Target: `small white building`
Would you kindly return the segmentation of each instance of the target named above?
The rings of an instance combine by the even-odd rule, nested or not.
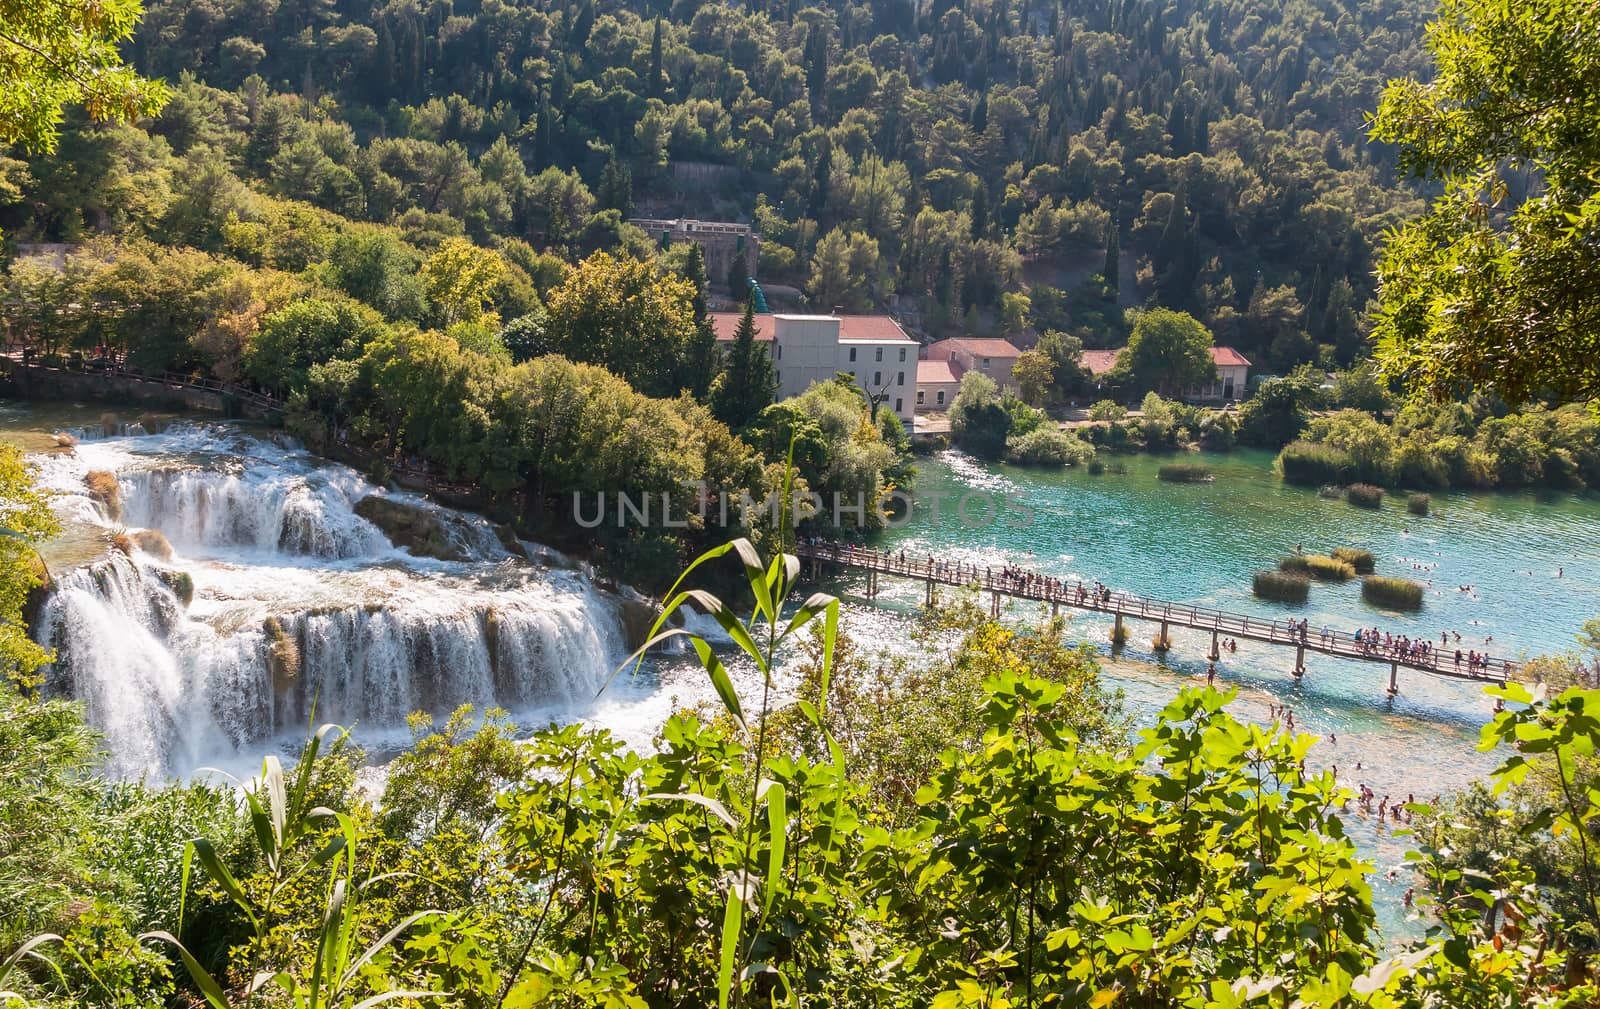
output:
[[[913,423],[918,344],[889,316],[756,314],[756,339],[768,347],[777,380],[779,399],[798,395],[817,382],[831,381],[839,373],[853,374],[859,388],[891,409],[908,427]],[[726,345],[734,340],[742,313],[713,313],[712,319],[719,343]]]

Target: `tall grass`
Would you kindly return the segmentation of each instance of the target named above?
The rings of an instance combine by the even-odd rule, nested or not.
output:
[[[1362,596],[1366,602],[1383,608],[1409,610],[1422,609],[1425,589],[1422,583],[1408,579],[1372,575],[1364,578],[1362,584]]]
[[[1356,574],[1371,574],[1375,569],[1375,558],[1371,551],[1349,547],[1340,547],[1332,551],[1332,557],[1350,565]]]
[[[1209,468],[1201,464],[1185,463],[1174,463],[1161,466],[1158,471],[1158,478],[1163,481],[1171,482],[1190,483],[1208,482],[1214,479]]]
[[[1421,516],[1427,516],[1431,509],[1431,495],[1424,493],[1414,493],[1409,496],[1407,502],[1407,509],[1410,514]]]
[[[1294,554],[1286,556],[1279,561],[1279,571],[1286,573],[1300,575],[1321,581],[1346,582],[1355,576],[1356,570],[1349,562],[1324,555]]]
[[[1353,506],[1371,509],[1376,509],[1380,507],[1385,493],[1382,488],[1370,484],[1358,483],[1349,486],[1346,490],[1346,500]]]
[[[1256,572],[1253,577],[1253,593],[1260,598],[1281,602],[1302,603],[1307,600],[1309,593],[1309,578],[1304,575],[1291,572],[1266,570]]]
[[[1353,461],[1347,453],[1327,445],[1297,441],[1285,447],[1280,453],[1275,463],[1285,482],[1305,486],[1317,486],[1325,484],[1340,484],[1349,480],[1354,471]]]
[[[85,473],[84,481],[90,497],[101,504],[107,517],[113,522],[121,520],[122,502],[118,479],[113,472],[105,470],[92,470]]]

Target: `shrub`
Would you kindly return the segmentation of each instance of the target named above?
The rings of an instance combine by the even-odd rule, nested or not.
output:
[[[122,505],[118,480],[114,473],[106,470],[91,470],[85,474],[84,481],[90,498],[101,504],[108,519],[114,522],[120,520]]]
[[[1353,475],[1354,465],[1349,454],[1330,446],[1302,441],[1296,441],[1284,447],[1277,458],[1276,465],[1285,482],[1303,486],[1344,483]]]
[[[1342,561],[1350,565],[1356,574],[1371,574],[1375,569],[1375,558],[1371,551],[1356,548],[1342,547],[1332,551],[1332,557],[1337,560]]]
[[[1378,509],[1381,505],[1384,493],[1382,488],[1369,484],[1356,483],[1349,486],[1346,490],[1346,500],[1353,506],[1371,509]]]
[[[1101,475],[1106,472],[1106,466],[1104,462],[1097,458],[1090,460],[1087,466],[1088,473],[1092,475]]]
[[[132,541],[145,553],[163,560],[170,560],[173,553],[170,543],[161,531],[150,529],[142,529],[132,533]]]
[[[1424,596],[1424,584],[1408,579],[1369,575],[1362,580],[1362,598],[1370,604],[1384,608],[1416,610],[1422,608]]]
[[[1304,575],[1291,572],[1266,570],[1256,572],[1253,578],[1253,593],[1260,598],[1280,602],[1302,603],[1307,600],[1309,593],[1309,579]]]
[[[1089,418],[1096,421],[1120,421],[1127,417],[1128,409],[1108,399],[1096,402],[1089,409]]]
[[[1407,509],[1410,514],[1421,516],[1427,516],[1431,509],[1431,495],[1424,493],[1414,493],[1409,496],[1407,502]]]
[[[1318,494],[1319,498],[1331,500],[1340,500],[1344,495],[1344,491],[1341,486],[1334,484],[1327,484],[1319,487]]]
[[[1059,467],[1077,465],[1087,461],[1093,454],[1093,448],[1074,436],[1061,431],[1053,426],[1044,426],[1023,435],[1010,437],[1007,441],[1005,457],[1007,461],[1022,465],[1035,465]]]
[[[1310,567],[1308,555],[1300,554],[1291,554],[1280,559],[1278,567],[1280,571],[1300,574],[1309,576]]]
[[[1313,555],[1306,558],[1310,576],[1316,580],[1342,582],[1350,580],[1356,573],[1355,568],[1347,562],[1326,556]]]
[[[1158,479],[1169,482],[1192,483],[1208,482],[1214,479],[1209,468],[1201,464],[1183,463],[1175,463],[1161,466],[1158,471]]]

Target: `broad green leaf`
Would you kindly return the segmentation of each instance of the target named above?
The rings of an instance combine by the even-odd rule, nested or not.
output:
[[[768,810],[769,847],[766,879],[763,888],[763,920],[770,912],[771,906],[782,872],[785,854],[787,823],[787,809],[786,794],[783,784],[766,780],[763,784],[763,794]]]
[[[718,1009],[728,1009],[732,983],[735,973],[735,963],[742,933],[744,903],[737,887],[730,887],[725,912],[722,931],[718,975]]]

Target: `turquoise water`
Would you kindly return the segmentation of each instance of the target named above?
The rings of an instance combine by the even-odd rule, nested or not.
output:
[[[1408,515],[1403,497],[1390,499],[1375,513],[1284,484],[1272,472],[1270,454],[1253,452],[1198,456],[1216,475],[1210,484],[1165,483],[1155,475],[1165,459],[1138,455],[1116,460],[1126,471],[1093,476],[1080,469],[1053,471],[982,465],[955,452],[920,461],[916,490],[923,505],[880,539],[880,546],[989,566],[1013,564],[1069,579],[1099,580],[1115,589],[1271,618],[1290,616],[1348,631],[1365,625],[1438,641],[1441,631],[1461,632],[1461,646],[1511,658],[1569,649],[1582,622],[1600,614],[1600,497],[1569,495],[1435,493],[1430,517]],[[1480,730],[1493,708],[1480,686],[1401,670],[1399,696],[1387,697],[1388,666],[1308,655],[1308,675],[1296,683],[1291,649],[1243,641],[1217,664],[1219,685],[1239,688],[1236,716],[1265,722],[1273,705],[1292,707],[1297,730],[1322,736],[1307,765],[1331,768],[1352,788],[1364,782],[1383,795],[1425,801],[1489,774],[1498,757],[1476,751]],[[1255,599],[1249,577],[1298,547],[1313,553],[1349,545],[1373,551],[1378,573],[1432,582],[1422,612],[1413,614],[1380,611],[1361,601],[1359,580],[1341,585],[1313,583],[1309,603],[1294,607]],[[1126,691],[1129,711],[1147,723],[1181,685],[1204,681],[1209,633],[1174,629],[1172,652],[1158,657],[1149,646],[1155,627],[1132,622],[1124,662],[1108,662],[1105,678]],[[1381,871],[1373,882],[1388,931],[1406,931],[1399,896],[1413,881],[1405,871],[1387,881],[1411,841],[1353,813],[1348,827]],[[885,579],[879,600],[907,609],[922,602],[922,586]],[[1083,637],[1108,648],[1110,620],[1077,613],[1073,626]],[[1044,613],[1036,604],[1015,603],[1009,613],[1025,620]],[[997,500],[993,522],[984,522],[988,495]],[[928,500],[945,494],[934,522]],[[967,520],[963,522],[956,503],[968,494]]]

